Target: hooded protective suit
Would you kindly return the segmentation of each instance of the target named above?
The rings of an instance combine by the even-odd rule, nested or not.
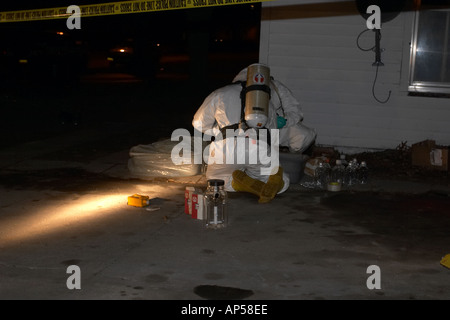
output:
[[[194,116],[192,124],[195,129],[207,135],[215,136],[220,133],[220,129],[241,122],[241,100],[240,95],[242,87],[239,81],[247,81],[247,67],[234,78],[233,83],[213,91],[204,101]],[[299,104],[288,88],[278,81],[271,79],[270,86],[272,94],[269,104],[268,120],[265,127],[269,129],[277,129],[277,114],[287,119],[285,127],[279,129],[279,145],[289,147],[292,152],[302,152],[313,142],[316,136],[315,131],[299,124],[303,118]],[[227,139],[212,142],[209,147],[209,157],[215,159],[215,163],[208,162],[206,179],[221,179],[225,181],[225,191],[235,191],[232,186],[232,173],[236,170],[242,170],[250,177],[266,183],[270,175],[260,173],[262,168],[268,168],[274,163],[262,163],[259,158],[257,163],[249,162],[249,155],[254,154],[250,146],[256,142],[249,138],[245,148],[245,164],[235,160],[239,152],[236,139]],[[284,186],[278,193],[284,192],[289,186],[289,178],[287,174],[283,173]],[[225,161],[234,157],[235,162]],[[233,148],[226,148],[227,142],[229,147]]]

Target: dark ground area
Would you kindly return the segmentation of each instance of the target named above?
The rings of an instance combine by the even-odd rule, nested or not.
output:
[[[412,165],[412,150],[411,145],[406,142],[402,142],[394,149],[378,150],[378,151],[347,154],[345,159],[348,161],[356,158],[358,162],[365,161],[369,168],[370,175],[376,178],[428,183],[441,185],[450,186],[449,173],[448,171],[439,170],[426,167],[416,166]],[[313,149],[312,154],[314,156],[326,155],[330,160],[330,164],[334,164],[336,159],[339,159],[340,153],[333,148],[323,147],[320,146]]]
[[[379,178],[385,178],[427,183],[450,185],[449,175],[448,171],[443,171],[431,169],[423,167],[413,166],[411,156],[411,147],[402,144],[395,149],[391,149],[374,152],[366,152],[352,155],[352,157],[366,161],[370,167],[370,174]]]
[[[191,89],[179,84],[162,80],[154,83],[141,82],[137,83],[115,83],[81,84],[76,88],[64,91],[36,87],[29,89],[16,88],[13,92],[3,93],[0,96],[2,108],[1,127],[1,133],[4,138],[0,141],[0,147],[5,147],[21,143],[79,131],[89,129],[95,129],[107,125],[119,127],[128,126],[130,130],[126,136],[117,137],[117,144],[126,143],[149,142],[153,139],[169,134],[176,128],[183,127],[190,123],[193,113],[201,101],[202,93],[195,95],[187,94]]]
[[[78,83],[65,86],[42,84],[37,82],[0,87],[0,102],[2,113],[0,120],[0,133],[3,137],[0,141],[0,149],[22,143],[68,134],[75,134],[84,130],[102,131],[117,128],[116,143],[115,147],[119,149],[141,143],[149,143],[168,136],[177,128],[193,129],[191,123],[193,115],[204,99],[211,91],[231,80],[239,70],[254,61],[254,55],[250,55],[238,63],[231,58],[227,63],[211,68],[215,78],[205,79],[204,83],[192,82],[183,71],[183,67],[171,66],[175,71],[165,69],[159,73],[155,79],[140,79],[130,74],[100,70],[100,73],[93,73],[82,76]],[[98,150],[110,144],[95,145]],[[79,146],[88,149],[94,146]]]

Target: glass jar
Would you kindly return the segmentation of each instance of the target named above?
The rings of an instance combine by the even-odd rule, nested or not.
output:
[[[204,195],[204,210],[206,219],[205,220],[205,227],[209,229],[217,229],[226,227],[228,222],[227,207],[227,193],[224,189],[224,180],[215,179],[211,179],[207,181],[208,185]]]

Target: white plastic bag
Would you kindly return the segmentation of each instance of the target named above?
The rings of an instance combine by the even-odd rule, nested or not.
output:
[[[191,176],[200,174],[201,169],[201,165],[197,164],[194,164],[194,155],[193,151],[191,152],[192,156],[191,164],[182,164],[178,165],[174,164],[171,158],[172,149],[180,142],[167,139],[147,145],[138,145],[131,148],[129,153],[130,157],[128,164],[128,168],[131,174],[139,178],[154,177],[174,177]]]

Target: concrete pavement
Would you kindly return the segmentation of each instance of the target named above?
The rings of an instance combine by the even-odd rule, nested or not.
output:
[[[193,219],[184,213],[184,190],[186,185],[204,186],[204,178],[200,176],[186,178],[141,180],[131,177],[127,167],[129,148],[93,153],[83,157],[74,152],[80,144],[95,145],[108,137],[82,131],[7,148],[0,151],[0,299],[109,299],[182,300],[229,299],[263,300],[366,299],[450,299],[450,270],[440,264],[441,258],[450,252],[449,186],[372,178],[369,185],[335,193],[308,189],[296,184],[268,204],[262,205],[251,194],[229,193],[229,228],[217,231],[205,230],[201,221]],[[136,193],[148,195],[152,201],[149,207],[139,208],[127,206],[127,196]],[[381,288],[368,288],[377,279]],[[369,266],[379,266],[379,272],[373,273]],[[75,266],[80,269],[74,272],[68,266]],[[68,287],[80,283],[80,289]]]

